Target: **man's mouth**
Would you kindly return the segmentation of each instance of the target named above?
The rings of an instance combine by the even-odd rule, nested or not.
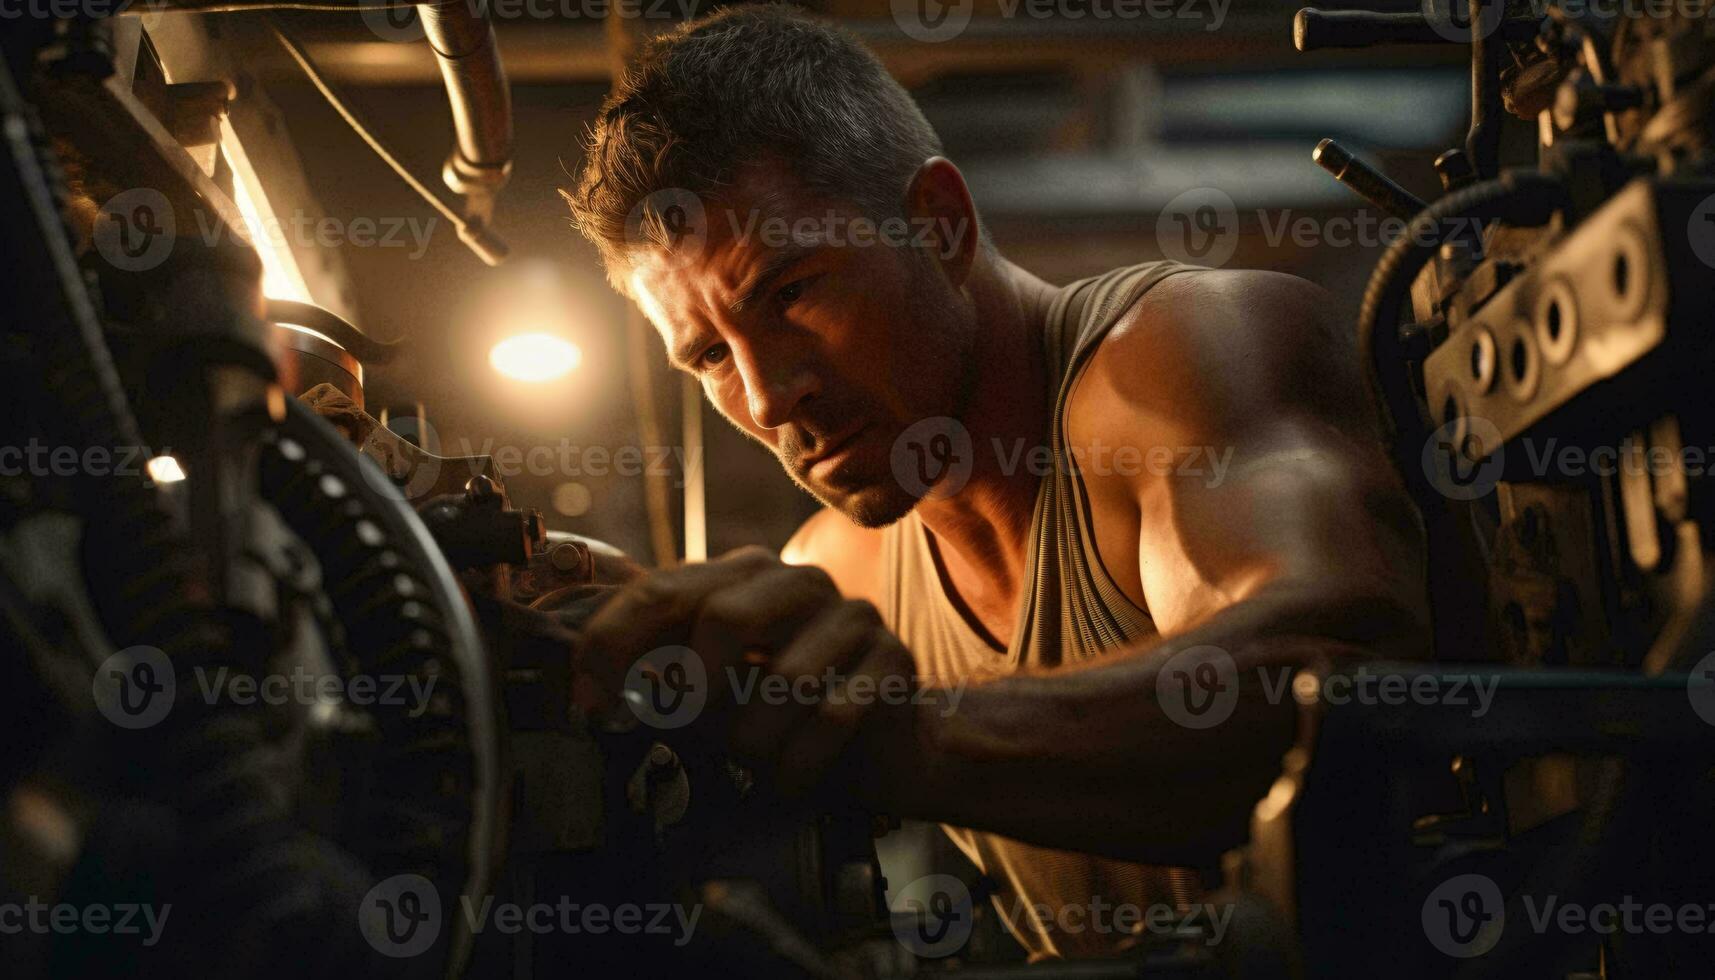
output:
[[[867,429],[868,425],[860,425],[833,441],[824,449],[807,459],[804,464],[804,472],[808,475],[819,475],[825,477],[850,457],[857,446],[859,439]]]

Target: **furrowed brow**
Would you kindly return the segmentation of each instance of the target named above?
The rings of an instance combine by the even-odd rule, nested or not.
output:
[[[673,368],[689,373],[694,373],[694,362],[707,342],[699,335],[690,340],[677,345],[668,351],[668,358]]]
[[[740,297],[729,306],[729,313],[736,316],[753,306],[763,295],[769,292],[775,280],[791,267],[818,250],[819,246],[803,244],[789,246],[773,253],[759,269],[747,276],[737,291]]]

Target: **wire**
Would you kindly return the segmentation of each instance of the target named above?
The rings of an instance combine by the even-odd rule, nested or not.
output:
[[[366,125],[332,88],[303,47],[285,33],[272,16],[266,18],[268,26],[277,39],[298,64],[310,81],[329,104],[382,161],[386,163],[403,181],[461,231],[466,228],[465,220],[412,174],[379,140]]]

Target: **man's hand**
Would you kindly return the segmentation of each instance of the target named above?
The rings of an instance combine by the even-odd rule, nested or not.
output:
[[[888,711],[889,719],[875,719],[877,704],[908,705],[911,698],[874,696],[876,691],[914,688],[912,657],[884,626],[871,603],[842,598],[829,576],[817,568],[785,565],[764,549],[747,547],[710,562],[653,572],[621,588],[585,625],[574,658],[574,700],[597,717],[625,711],[626,679],[635,663],[665,646],[687,646],[701,662],[708,679],[707,702],[689,731],[694,738],[721,738],[734,756],[783,793],[798,796],[818,786],[865,723],[887,725],[909,741],[909,711]],[[836,677],[843,693],[826,691],[828,678]],[[870,744],[896,744],[896,737],[879,737]]]

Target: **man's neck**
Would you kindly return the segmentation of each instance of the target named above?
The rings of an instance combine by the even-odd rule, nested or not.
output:
[[[969,433],[975,459],[967,485],[949,498],[922,500],[916,511],[933,534],[949,576],[964,600],[980,614],[984,605],[1014,608],[1023,579],[1028,532],[1040,479],[1039,467],[1032,462],[1032,452],[1047,437],[1050,411],[1042,330],[1055,288],[997,255],[979,258],[966,288],[977,317],[972,396],[962,420]]]

